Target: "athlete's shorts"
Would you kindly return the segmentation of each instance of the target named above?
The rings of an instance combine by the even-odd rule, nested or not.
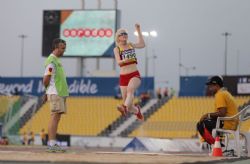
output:
[[[140,79],[141,79],[140,74],[138,71],[133,72],[128,74],[121,74],[120,77],[120,81],[119,82],[120,86],[128,86],[128,84],[130,80],[131,79],[135,77],[139,78]]]
[[[53,94],[48,94],[47,97],[48,95],[48,99],[50,106],[51,113],[57,113],[62,114],[66,113],[66,97],[61,97],[57,95]]]

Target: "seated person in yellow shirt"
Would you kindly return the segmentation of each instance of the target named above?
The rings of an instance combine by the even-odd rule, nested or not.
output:
[[[223,87],[223,81],[222,77],[218,76],[212,76],[206,84],[211,92],[214,94],[215,100],[215,112],[211,113],[207,113],[202,116],[200,120],[197,124],[197,130],[198,130],[200,134],[208,144],[213,144],[214,140],[213,139],[211,140],[212,135],[212,131],[216,126],[217,117],[229,117],[234,115],[238,113],[238,107],[233,96]],[[236,129],[238,124],[238,120],[229,120],[231,121],[227,121],[221,122],[220,126],[224,128],[222,129],[234,130]]]

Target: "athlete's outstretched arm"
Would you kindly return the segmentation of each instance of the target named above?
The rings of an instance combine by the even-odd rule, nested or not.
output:
[[[137,43],[132,44],[133,47],[136,48],[144,48],[145,47],[145,43],[143,37],[140,26],[139,24],[135,24],[135,28],[137,33],[138,33]]]

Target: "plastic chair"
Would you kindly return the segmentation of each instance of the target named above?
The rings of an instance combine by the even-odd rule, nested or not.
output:
[[[240,145],[240,135],[243,135],[244,136],[246,140],[246,144],[249,144],[250,142],[250,140],[248,142],[247,139],[249,138],[246,134],[240,133],[240,126],[243,121],[245,121],[250,118],[250,116],[246,116],[246,114],[250,109],[250,105],[248,105],[245,107],[239,112],[235,115],[230,117],[218,117],[217,120],[216,127],[212,132],[213,137],[216,137],[218,131],[219,132],[225,134],[226,138],[225,142],[226,149],[228,145],[229,136],[227,135],[231,134],[234,136],[235,146],[236,153],[239,158],[241,155],[241,151],[242,149]],[[239,120],[239,122],[237,126],[236,130],[229,130],[220,128],[220,122],[226,120]],[[250,153],[250,146],[245,145]]]
[[[250,157],[250,133],[248,132],[240,132],[240,134],[245,140],[244,141],[244,145],[247,152],[247,156]],[[242,121],[246,121],[246,120],[250,119],[250,113],[247,112],[250,112],[250,111],[246,111],[245,113],[245,117],[243,117]]]

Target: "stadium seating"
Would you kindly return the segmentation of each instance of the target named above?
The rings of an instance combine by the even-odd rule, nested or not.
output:
[[[121,100],[114,99],[113,97],[71,97],[67,99],[67,115],[63,115],[59,125],[58,132],[60,134],[82,135],[87,136],[95,136],[99,133],[111,123],[120,116],[120,113],[116,111],[116,105],[121,103]],[[46,132],[48,124],[50,112],[48,103],[44,104],[39,111],[21,128],[20,133],[22,133],[25,131],[33,131],[36,135],[42,130],[40,129],[44,128]]]
[[[214,97],[174,97],[166,103],[137,129],[130,134],[131,137],[135,136],[163,138],[190,138],[196,134],[196,124],[202,114],[209,112],[213,112],[214,108]],[[116,111],[116,105],[121,103],[121,100],[114,99],[113,97],[71,97],[67,99],[67,115],[63,115],[59,125],[58,134],[65,134],[89,136],[96,136],[109,125],[120,116],[120,113]],[[32,131],[37,135],[43,127],[47,131],[50,112],[48,103],[44,104],[39,111],[21,128],[20,133]],[[236,97],[237,104],[241,105],[248,101],[250,97]],[[250,122],[245,122],[247,123],[241,126],[244,131],[248,131],[250,126]]]
[[[7,112],[9,104],[8,97],[6,96],[0,96],[0,104],[1,102],[0,111],[0,118],[2,116]]]
[[[132,132],[129,136],[133,137],[134,136],[141,136],[161,138],[190,138],[196,135],[196,124],[197,122],[203,114],[214,111],[214,97],[174,97],[164,105],[153,115],[136,130]],[[236,97],[236,102],[237,100],[238,105],[241,105],[248,101],[249,101],[249,97],[240,96],[242,97]],[[249,124],[242,126],[243,129],[250,128]]]
[[[16,100],[19,100],[20,97],[18,96],[10,96],[0,95],[0,122],[3,121],[4,114],[9,110],[11,106],[14,106],[13,110],[14,108],[15,111],[16,107],[17,109],[19,105],[19,101]],[[13,111],[12,111],[12,113],[16,113]]]

